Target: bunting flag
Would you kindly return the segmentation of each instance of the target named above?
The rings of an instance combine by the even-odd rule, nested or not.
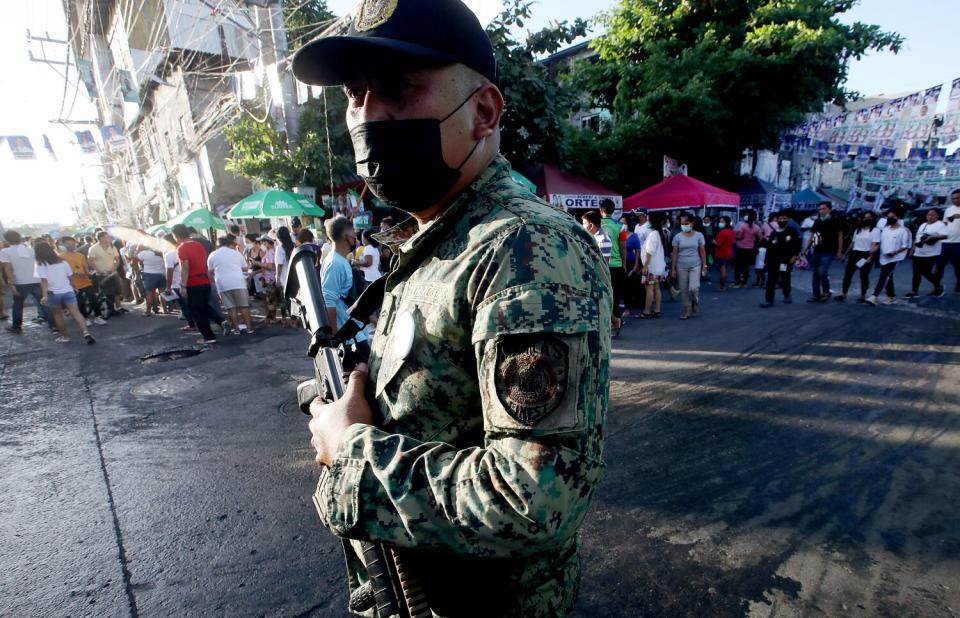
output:
[[[97,152],[97,145],[91,131],[77,131],[75,134],[79,146],[84,153],[93,153]]]
[[[93,72],[93,68],[92,63],[88,60],[82,59],[76,62],[80,73],[81,79],[84,84],[90,98],[97,98],[97,90]]]
[[[944,116],[944,122],[940,132],[943,143],[950,143],[960,138],[960,77],[953,80],[951,88],[946,112]]]
[[[127,144],[123,129],[117,125],[108,125],[101,128],[101,133],[104,143],[108,145],[111,150],[122,150],[126,148]]]
[[[54,161],[58,160],[56,155],[53,149],[52,144],[46,134],[43,134],[43,143],[45,148],[53,159]]]
[[[140,100],[138,91],[133,79],[130,71],[124,70],[117,70],[118,79],[120,83],[121,96],[125,102],[135,103],[139,104]]]
[[[7,136],[6,140],[9,145],[15,160],[31,160],[36,159],[35,151],[28,137],[19,135]]]

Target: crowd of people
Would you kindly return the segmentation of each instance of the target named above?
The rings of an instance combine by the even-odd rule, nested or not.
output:
[[[200,334],[199,343],[216,344],[218,328],[221,336],[253,334],[255,302],[261,319],[256,329],[276,325],[295,326],[281,291],[290,259],[298,245],[319,242],[321,246],[321,279],[326,303],[335,315],[331,322],[338,329],[348,320],[347,308],[359,280],[368,284],[380,277],[390,258],[389,250],[375,242],[372,229],[360,235],[345,216],[332,217],[317,233],[304,227],[297,217],[292,218],[290,227],[283,226],[267,232],[242,234],[238,225],[212,241],[192,227],[175,225],[169,234],[154,238],[139,230],[113,237],[107,229],[97,229],[94,234],[82,238],[41,236],[36,238],[24,237],[12,229],[5,232],[0,258],[0,320],[12,320],[5,330],[22,335],[25,303],[32,298],[38,312],[33,321],[47,325],[61,344],[70,341],[66,318],[72,319],[88,344],[96,342],[90,330],[132,310],[123,306],[125,302],[144,317],[175,314],[185,322],[180,331]],[[12,317],[5,312],[4,293],[8,285],[13,302]],[[380,224],[383,230],[393,225],[389,217]],[[356,342],[365,340],[363,332]]]
[[[912,274],[906,300],[919,297],[923,280],[931,282],[930,296],[944,297],[943,278],[951,264],[958,283],[954,291],[960,293],[960,188],[950,195],[951,204],[944,209],[934,207],[911,210],[901,201],[886,202],[880,211],[837,212],[830,201],[821,202],[815,212],[803,217],[791,208],[772,213],[764,222],[754,211],[745,211],[736,225],[730,216],[699,217],[690,212],[673,213],[633,211],[614,221],[615,205],[610,199],[601,203],[599,210],[582,213],[581,224],[594,237],[609,266],[614,295],[613,328],[616,335],[624,320],[635,312],[639,320],[661,317],[663,292],[680,299],[680,320],[695,318],[700,312],[700,286],[716,270],[720,292],[752,286],[764,290],[763,309],[774,306],[778,288],[786,305],[792,303],[792,276],[796,269],[810,269],[812,293],[807,302],[846,301],[855,276],[859,277],[859,294],[855,302],[877,306],[880,302],[893,303],[897,297],[894,275],[900,263],[911,258]],[[829,271],[834,261],[846,261],[840,288],[833,287]],[[878,273],[871,287],[873,269]]]

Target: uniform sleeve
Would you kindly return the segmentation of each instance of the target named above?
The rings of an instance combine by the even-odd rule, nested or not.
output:
[[[440,442],[424,442],[360,424],[348,429],[331,468],[323,474],[315,498],[324,524],[341,537],[377,540],[405,547],[418,546],[478,556],[515,557],[559,549],[570,543],[586,512],[594,487],[602,475],[601,438],[608,389],[609,317],[612,304],[608,272],[587,235],[539,234],[520,228],[491,252],[488,262],[476,271],[472,337],[480,389],[484,436],[483,445],[464,449]]]

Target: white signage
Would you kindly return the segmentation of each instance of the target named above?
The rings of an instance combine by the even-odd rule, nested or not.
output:
[[[615,205],[615,210],[619,211],[622,210],[623,200],[622,196],[602,195],[576,195],[550,194],[550,204],[557,207],[567,209],[599,209],[600,203],[604,200],[609,199],[613,201]]]

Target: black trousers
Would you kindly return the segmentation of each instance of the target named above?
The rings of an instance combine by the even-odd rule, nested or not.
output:
[[[866,259],[870,256],[870,252],[866,251],[851,251],[847,258],[843,279],[842,293],[846,295],[851,285],[854,273],[857,269],[856,264],[862,259]],[[860,270],[861,297],[866,297],[869,287],[869,279],[873,263],[872,261],[865,264]]]
[[[925,278],[933,284],[935,290],[940,290],[942,274],[936,268],[937,262],[940,256],[919,257],[915,255],[912,259],[913,272],[912,287],[912,292],[916,294],[919,290],[923,278]]]
[[[886,288],[886,292],[889,297],[894,298],[895,294],[893,275],[895,269],[899,262],[894,261],[880,267],[880,276],[874,290],[873,295],[878,296],[883,289]]]
[[[788,265],[785,271],[780,271],[781,263],[777,262],[772,262],[768,255],[766,267],[765,269],[766,277],[765,289],[766,293],[766,301],[773,304],[777,283],[779,281],[785,299],[790,299],[792,290],[792,267]]]
[[[187,302],[190,315],[199,331],[205,340],[214,340],[215,336],[210,325],[213,320],[212,311],[210,304],[211,284],[208,284],[189,286],[187,289]]]
[[[613,298],[613,316],[618,318],[622,315],[621,305],[624,295],[626,280],[625,272],[623,267],[617,267],[609,266],[612,284]]]
[[[749,284],[750,270],[757,257],[757,248],[747,249],[737,248],[734,258],[735,272],[735,283],[745,285]]]

